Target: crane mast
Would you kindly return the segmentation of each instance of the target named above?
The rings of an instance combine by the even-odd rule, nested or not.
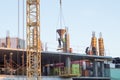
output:
[[[27,27],[27,31],[26,31],[27,33],[27,37],[26,35],[27,39],[26,41],[27,45],[27,67],[26,65],[27,69],[27,80],[41,80],[41,50],[40,35],[40,0],[27,0],[26,5],[27,5],[26,8],[26,21],[27,25],[26,25]]]

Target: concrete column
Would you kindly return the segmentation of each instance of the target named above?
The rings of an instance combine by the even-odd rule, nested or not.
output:
[[[50,73],[50,66],[48,64],[47,69],[47,74],[49,77]]]
[[[101,74],[103,78],[104,76],[104,61],[101,61],[101,67],[100,65],[101,69]]]
[[[66,57],[65,66],[67,70],[68,73],[72,72],[71,71],[71,61],[70,57]]]
[[[10,56],[10,75],[13,75],[13,70],[12,63],[12,59],[13,53],[11,51]]]
[[[98,70],[97,61],[94,61],[93,64],[93,69],[94,77],[98,77]]]
[[[43,75],[45,75],[45,65],[44,67],[43,65],[42,70]]]

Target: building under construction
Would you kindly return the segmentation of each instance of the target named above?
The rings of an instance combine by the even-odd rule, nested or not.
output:
[[[86,50],[86,54],[74,53],[72,51],[68,44],[67,46],[67,41],[64,41],[60,42],[59,40],[61,40],[66,37],[67,34],[65,29],[58,29],[57,31],[59,34],[58,45],[59,45],[58,49],[56,50],[61,50],[61,52],[56,52],[42,51],[41,54],[41,72],[42,80],[44,80],[48,79],[48,80],[52,79],[59,80],[92,80],[111,80],[110,77],[110,68],[109,61],[113,60],[112,59],[112,57],[101,55],[100,51],[98,53],[96,47],[94,50],[94,45],[92,45],[96,43],[97,46],[97,40],[93,31],[92,35],[91,45],[88,50],[87,48]],[[9,78],[10,79],[16,79],[14,80],[20,79],[22,80],[23,78],[26,79],[26,71],[27,67],[26,60],[27,53],[26,49],[11,48],[1,47],[0,50],[0,55],[1,53],[0,60],[0,73],[3,79],[4,78],[6,80]],[[100,43],[100,39],[98,39],[99,43],[99,45],[104,43]],[[99,50],[103,49],[100,47],[99,46]],[[101,35],[100,38],[102,38],[102,42],[103,40],[102,36]],[[93,48],[90,48],[91,46]],[[6,76],[10,75],[9,76],[9,77]],[[67,49],[68,48],[70,49]]]
[[[61,28],[56,30],[59,36],[58,39],[58,45],[57,52],[43,51],[42,48],[40,36],[40,0],[26,0],[26,48],[22,47],[22,49],[20,44],[15,45],[18,47],[14,48],[13,48],[10,46],[14,44],[11,42],[11,38],[8,36],[4,42],[2,42],[2,46],[0,48],[0,79],[5,80],[21,80],[25,79],[30,80],[54,80],[52,79],[59,80],[111,80],[109,68],[110,68],[109,63],[112,59],[112,57],[106,56],[105,55],[103,39],[101,33],[98,41],[99,43],[99,48],[97,48],[97,39],[95,35],[95,32],[92,33],[92,37],[90,46],[86,48],[85,53],[86,51],[86,54],[80,53],[75,53],[73,52],[71,47],[70,46],[70,38],[69,33],[67,28]],[[62,1],[60,0],[60,10],[62,10]],[[60,17],[60,25],[62,25],[61,21],[62,21]],[[18,41],[17,43],[21,42],[17,39],[16,41]],[[24,42],[23,41],[23,45],[21,45],[24,46]]]

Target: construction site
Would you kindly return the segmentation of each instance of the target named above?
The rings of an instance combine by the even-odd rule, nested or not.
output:
[[[87,54],[83,54],[73,53],[71,48],[69,47],[69,43],[63,42],[58,43],[59,45],[58,51],[59,50],[61,50],[61,52],[55,52],[43,51],[41,48],[41,55],[40,53],[41,59],[40,57],[41,62],[40,73],[42,75],[38,76],[43,80],[46,80],[46,78],[50,79],[63,80],[101,80],[110,80],[110,65],[109,63],[112,59],[112,57],[105,56],[104,51],[104,45],[102,36],[98,39],[99,45],[99,54],[96,49],[97,44],[96,42],[97,40],[95,36],[95,33],[93,32],[91,40],[91,44],[92,46],[91,48],[87,47],[85,51],[86,53]],[[10,44],[12,40],[10,39],[13,39],[8,36],[4,39],[5,42],[0,43],[2,45],[0,49],[1,56],[0,57],[0,72],[1,76],[8,78],[17,80],[18,79],[25,79],[30,77],[31,79],[29,80],[36,80],[37,74],[36,76],[38,70],[36,68],[34,69],[36,62],[33,66],[33,63],[29,64],[29,66],[26,64],[28,60],[27,59],[27,51],[24,47],[17,49],[19,48],[12,48],[12,44]],[[69,37],[64,35],[66,34],[66,29],[58,29],[57,31],[60,36],[60,37],[58,40],[58,41],[63,39],[64,38],[68,39],[69,42]],[[31,72],[26,73],[28,68],[32,68],[31,74],[30,73]],[[34,73],[34,75],[32,75],[33,71]],[[5,44],[3,47],[3,43]],[[13,45],[16,46],[18,45]],[[30,62],[32,59],[31,57],[31,59]],[[19,46],[21,46],[20,44]],[[24,41],[23,42],[24,44]],[[33,69],[35,70],[32,70]],[[29,74],[31,75],[28,75]]]
[[[114,59],[110,56],[106,56],[105,52],[104,41],[103,36],[102,38],[102,33],[99,34],[99,38],[96,37],[95,32],[92,32],[91,40],[88,41],[92,41],[91,42],[90,46],[86,48],[84,53],[74,53],[72,47],[70,47],[70,37],[69,32],[67,27],[57,29],[56,32],[58,35],[58,46],[56,51],[50,51],[46,49],[42,46],[42,42],[40,36],[41,36],[40,32],[40,0],[26,0],[26,26],[26,41],[17,37],[10,37],[8,32],[7,36],[4,38],[0,38],[0,80],[54,80],[52,79],[59,80],[113,80],[111,79],[110,70],[110,62]],[[62,10],[62,5],[62,0],[60,0],[60,10]]]

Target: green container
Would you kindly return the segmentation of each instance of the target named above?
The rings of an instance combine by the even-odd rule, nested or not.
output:
[[[56,75],[60,74],[59,73],[59,68],[54,68],[53,74]]]
[[[81,75],[81,66],[78,64],[72,64],[72,74],[79,75]]]

